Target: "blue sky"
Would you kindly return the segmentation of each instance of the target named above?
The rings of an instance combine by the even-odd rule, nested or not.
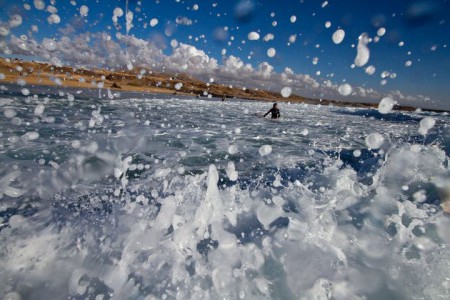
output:
[[[281,74],[287,66],[296,74],[307,74],[321,85],[327,80],[338,86],[346,81],[353,86],[376,90],[380,94],[373,94],[369,101],[376,101],[377,97],[398,90],[401,94],[398,100],[402,104],[450,109],[450,45],[449,2],[441,0],[421,1],[339,1],[335,0],[323,1],[274,1],[270,0],[260,1],[199,1],[168,0],[130,1],[128,7],[134,14],[130,35],[147,42],[162,50],[163,56],[171,56],[174,50],[171,45],[172,40],[203,50],[209,58],[214,58],[220,66],[226,58],[232,55],[249,64],[256,70],[261,63],[266,62],[273,67],[273,73]],[[1,9],[0,20],[4,27],[8,27],[11,16],[18,14],[24,18],[21,25],[10,29],[9,35],[1,38],[8,44],[12,36],[27,35],[27,43],[34,39],[38,44],[45,38],[53,38],[58,41],[64,36],[74,40],[78,34],[108,33],[112,40],[117,40],[116,33],[126,34],[125,17],[118,18],[119,30],[112,20],[113,11],[117,6],[125,10],[126,1],[103,0],[95,1],[52,1],[61,20],[59,24],[49,24],[47,20],[50,14],[48,9],[38,10],[31,0],[23,1],[0,1]],[[372,38],[377,37],[377,31],[380,27],[387,29],[385,34],[367,45],[370,50],[370,61],[362,67],[352,67],[360,34],[366,33]],[[320,93],[317,88],[308,90],[302,83],[294,93],[346,100],[341,94]],[[337,45],[332,42],[332,34],[339,28],[345,31],[344,41]],[[9,56],[20,55],[29,58],[40,55],[35,52],[15,51],[11,45],[12,52]],[[51,55],[58,55],[63,63],[74,61],[55,50]],[[249,41],[248,34],[253,31],[260,33],[260,40]],[[87,16],[81,18],[79,10],[83,4],[90,8]],[[422,104],[423,98],[411,100],[407,96],[422,95],[433,99]],[[376,70],[373,75],[365,74],[365,68],[371,64]],[[383,71],[387,71],[393,78],[387,76],[385,84],[381,84]],[[194,75],[207,78],[212,76],[203,70],[205,74],[193,71]],[[176,19],[190,20],[191,25],[177,24]],[[267,51],[270,47],[276,50],[275,57],[268,57]],[[267,42],[262,39],[268,33],[273,34],[274,39]],[[154,28],[148,24],[153,17],[159,20]],[[291,35],[296,35],[295,43],[287,44]],[[222,32],[222,40],[215,38],[218,32]],[[39,27],[37,33],[31,30],[32,25]],[[244,84],[251,87],[252,83],[249,78]],[[290,20],[291,16],[297,16],[294,24]],[[44,6],[52,5],[51,1],[46,0]],[[223,79],[224,83],[232,75],[228,74]],[[330,28],[324,27],[327,21],[331,22]],[[279,88],[268,84],[261,87]],[[405,66],[406,61],[411,61],[411,66]],[[215,81],[220,82],[220,75]],[[318,63],[313,64],[314,57]]]

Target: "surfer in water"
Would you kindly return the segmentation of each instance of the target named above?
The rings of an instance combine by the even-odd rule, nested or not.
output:
[[[270,113],[271,113],[271,118],[273,119],[277,119],[281,117],[280,112],[278,108],[277,107],[277,103],[274,103],[272,108],[265,114],[264,113],[264,117]]]

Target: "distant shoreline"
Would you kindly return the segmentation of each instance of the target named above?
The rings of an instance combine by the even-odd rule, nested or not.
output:
[[[194,97],[212,97],[227,100],[234,98],[246,100],[255,100],[267,102],[280,102],[303,103],[315,105],[343,107],[368,108],[377,108],[379,104],[355,102],[346,102],[331,100],[320,100],[308,98],[293,94],[285,99],[281,94],[265,90],[247,89],[232,87],[215,83],[209,84],[183,73],[174,74],[162,73],[156,73],[146,69],[127,71],[111,71],[103,69],[84,69],[67,66],[54,66],[49,64],[25,60],[0,58],[0,71],[4,76],[0,79],[0,83],[19,84],[21,79],[25,85],[46,86],[53,87],[58,86],[71,88],[92,89],[108,89],[112,92],[120,91],[156,94],[178,95]],[[396,105],[393,110],[410,112],[418,110],[413,107]],[[419,109],[423,111],[428,111],[440,113],[449,111],[433,109]]]

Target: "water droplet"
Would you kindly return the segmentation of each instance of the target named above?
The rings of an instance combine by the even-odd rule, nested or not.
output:
[[[347,83],[343,83],[345,84],[340,85],[338,89],[339,93],[343,96],[349,96],[352,92],[353,91],[351,85]]]
[[[155,27],[158,23],[159,22],[158,19],[154,18],[152,19],[151,19],[150,23],[149,23],[151,27]]]
[[[276,50],[273,48],[269,48],[267,51],[267,55],[270,57],[274,57],[276,54]]]
[[[392,98],[388,97],[384,97],[380,102],[378,106],[378,111],[382,114],[386,114],[392,111],[393,108],[395,104],[395,102]]]
[[[382,146],[384,142],[384,138],[381,134],[377,133],[372,133],[365,137],[365,143],[369,149],[378,149]]]
[[[335,31],[332,36],[332,39],[335,44],[340,44],[344,39],[345,35],[345,31],[341,29],[339,29]]]
[[[89,11],[89,10],[88,6],[84,5],[83,4],[80,8],[80,15],[84,17],[87,16],[87,15]]]
[[[283,89],[282,87],[281,94],[284,98],[288,98],[291,94],[292,92],[292,88],[288,87],[284,87]]]
[[[269,145],[264,145],[259,148],[259,153],[261,156],[265,156],[271,153],[272,151],[272,147]]]
[[[248,39],[251,40],[259,40],[260,36],[257,32],[250,32],[248,35]]]

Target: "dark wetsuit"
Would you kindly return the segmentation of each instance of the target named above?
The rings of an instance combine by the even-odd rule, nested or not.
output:
[[[280,118],[280,112],[278,108],[271,108],[264,116],[264,118],[267,114],[271,113],[271,118],[274,119]]]

